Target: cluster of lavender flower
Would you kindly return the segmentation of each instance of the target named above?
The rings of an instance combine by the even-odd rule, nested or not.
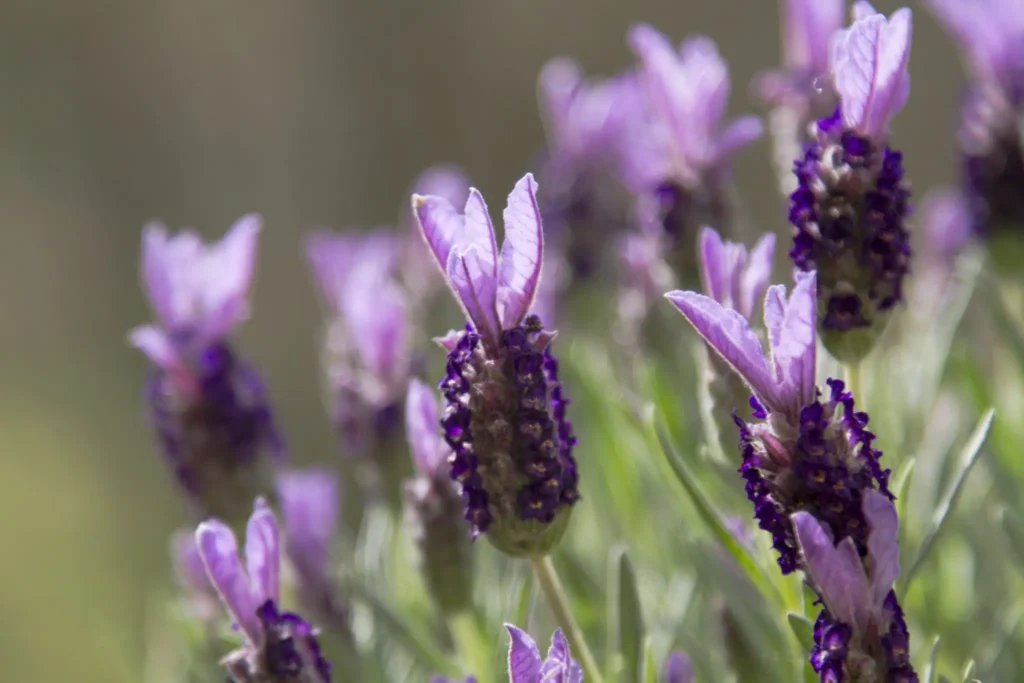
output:
[[[676,47],[649,25],[634,25],[627,38],[640,64],[608,81],[588,83],[569,60],[553,60],[539,77],[549,136],[542,194],[532,174],[524,175],[508,196],[500,251],[485,200],[456,169],[433,168],[420,178],[401,232],[317,233],[308,242],[308,259],[330,316],[324,347],[330,418],[343,449],[362,465],[358,486],[366,505],[382,504],[401,491],[429,591],[446,615],[472,609],[473,538],[483,535],[502,552],[541,563],[564,535],[580,495],[576,442],[554,348],[554,299],[564,288],[604,272],[613,236],[621,259],[619,325],[635,325],[665,290],[702,282],[704,294],[676,289],[665,295],[707,343],[705,374],[719,440],[729,449],[740,434],[741,473],[758,525],[770,534],[782,574],[800,571],[822,605],[808,659],[822,682],[917,682],[909,657],[909,632],[893,584],[899,573],[896,512],[873,432],[845,382],[831,378],[818,388],[817,340],[842,363],[853,368],[870,352],[901,300],[910,265],[909,196],[900,153],[890,146],[889,125],[909,97],[910,9],[886,17],[858,1],[845,28],[843,0],[788,0],[785,18],[785,66],[759,77],[793,228],[794,289],[770,285],[775,236],[767,233],[750,252],[716,232],[743,238],[730,183],[731,158],[763,133],[760,118],[749,116],[721,125],[730,87],[728,70],[711,39],[696,36]],[[200,524],[174,538],[174,555],[190,604],[209,623],[219,623],[217,601],[223,602],[244,643],[221,662],[235,683],[322,683],[356,679],[357,653],[346,596],[335,578],[330,545],[337,526],[340,483],[326,469],[292,470],[259,373],[237,355],[227,337],[246,317],[261,220],[253,214],[240,219],[220,242],[207,246],[191,231],[172,237],[159,225],[145,227],[141,271],[158,323],[134,329],[130,340],[154,362],[146,393],[158,440]],[[1024,205],[1015,189],[1024,175],[1018,125],[1024,93],[1021,54],[1024,12],[1013,0],[984,0],[982,10],[959,0],[930,0],[929,5],[964,45],[974,76],[961,131],[964,183],[927,201],[922,283],[939,286],[969,236],[1020,222]],[[546,659],[526,633],[510,625],[509,675],[512,682],[601,680],[575,623],[556,607],[566,633],[556,630]],[[430,253],[466,316],[466,326],[437,340],[447,353],[440,410],[433,390],[416,378],[414,337],[440,284]],[[350,649],[329,665],[314,625],[281,605],[281,578],[286,575],[303,610]],[[388,460],[403,410],[415,474],[402,485],[387,478],[402,467]],[[673,652],[664,663],[663,681],[682,683],[693,677],[685,656]],[[763,330],[754,326],[756,303],[763,297]],[[244,565],[234,532],[245,526]]]

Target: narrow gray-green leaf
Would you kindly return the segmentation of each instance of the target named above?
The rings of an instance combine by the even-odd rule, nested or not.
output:
[[[641,683],[658,683],[658,675],[659,673],[650,636],[644,637],[641,679]]]
[[[940,638],[936,636],[933,641],[930,651],[929,656],[924,669],[922,679],[923,683],[936,683],[937,673],[936,668]]]
[[[787,613],[787,620],[791,629],[801,646],[808,650],[813,644],[813,626],[812,622],[802,615],[792,611]]]
[[[640,679],[645,633],[641,606],[636,584],[635,572],[624,547],[618,546],[611,550],[609,566],[609,656],[613,658],[613,668],[620,669],[619,680],[629,683],[637,683]]]
[[[975,667],[975,663],[973,659],[967,662],[964,668],[962,675],[962,683],[969,683],[973,678]]]
[[[748,578],[766,598],[773,600],[777,604],[781,603],[781,598],[776,587],[765,576],[752,557],[750,553],[724,525],[723,518],[699,486],[695,484],[695,480],[687,465],[675,450],[659,420],[656,425],[653,415],[648,418],[652,423],[650,427],[654,429],[656,436],[656,441],[674,473],[695,506],[698,513],[722,546],[729,552]]]
[[[346,584],[354,597],[364,602],[371,610],[383,630],[391,635],[393,639],[403,644],[410,654],[416,658],[424,669],[430,672],[453,676],[459,675],[452,658],[447,656],[432,643],[412,624],[408,622],[386,603],[366,581],[358,577],[353,572],[346,575]]]
[[[982,447],[989,432],[995,412],[994,408],[989,408],[981,418],[961,452],[951,482],[939,503],[910,568],[902,578],[902,592],[905,593],[914,576],[929,554],[948,516],[956,501],[969,473],[980,455]]]

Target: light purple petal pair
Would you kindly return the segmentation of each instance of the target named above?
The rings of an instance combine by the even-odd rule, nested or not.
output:
[[[642,81],[655,113],[667,128],[670,145],[675,148],[675,163],[683,165],[679,172],[696,180],[703,172],[725,160],[737,150],[760,137],[763,126],[757,117],[744,117],[719,130],[724,115],[730,89],[729,72],[713,41],[704,36],[691,38],[683,42],[677,52],[665,36],[649,25],[636,23],[629,31],[628,42],[641,62]]]
[[[737,311],[726,308],[713,299],[693,292],[676,290],[665,295],[712,348],[728,362],[750,387],[763,405],[772,411],[796,418],[800,408],[813,400],[815,395],[816,344],[815,339],[816,273],[798,273],[797,281],[790,299],[786,300],[784,287],[777,285],[769,288],[765,301],[764,317],[772,353],[770,366],[759,338],[752,330],[747,319]]]
[[[970,3],[959,0],[926,0],[925,4],[934,13],[961,45],[966,53],[968,63],[977,78],[996,81],[1004,85],[1011,82],[1024,56],[1024,13],[1018,0],[974,0]]]
[[[828,71],[829,51],[829,40],[834,33],[841,28],[844,20],[845,0],[786,0],[784,22],[784,59],[786,67],[796,72],[807,74],[824,74]]]
[[[413,378],[410,382],[406,398],[406,426],[408,443],[418,472],[424,477],[433,478],[446,464],[449,450],[440,433],[438,404],[434,391],[419,379]]]
[[[509,683],[580,683],[583,679],[583,673],[579,663],[572,659],[568,644],[561,630],[557,628],[552,636],[551,644],[546,658],[542,660],[538,647],[532,638],[525,632],[511,624],[505,624],[510,636],[508,660]]]
[[[726,307],[735,309],[749,320],[752,316],[755,304],[763,295],[771,274],[775,240],[774,232],[764,234],[749,253],[742,244],[723,241],[717,231],[705,225],[698,234],[698,249],[701,259],[701,272],[705,293]]]
[[[909,94],[910,80],[908,65],[912,28],[912,15],[908,8],[897,10],[887,22],[883,15],[875,13],[871,5],[865,2],[859,2],[854,5],[853,13],[855,20],[852,26],[835,33],[831,48],[831,67],[835,89],[839,96],[844,127],[876,141],[887,133],[890,119],[904,106]]]
[[[693,683],[694,675],[692,664],[686,655],[679,651],[675,651],[670,653],[665,662],[662,675],[662,683]]]
[[[377,229],[366,234],[348,233],[334,233],[324,230],[316,232],[306,240],[306,256],[324,300],[333,312],[342,313],[343,297],[352,274],[357,268],[365,274],[376,273],[381,279],[391,275],[396,265],[398,253],[398,245],[393,236],[383,229]]]
[[[242,564],[237,541],[231,528],[219,520],[212,519],[200,524],[195,531],[196,544],[210,580],[216,588],[228,610],[253,648],[261,642],[261,626],[256,614],[257,607],[268,599],[277,601],[279,597],[279,546],[277,526],[273,514],[263,499],[257,499],[246,530],[246,568]]]
[[[536,185],[532,174],[526,174],[509,195],[504,215],[505,237],[499,261],[494,232],[483,197],[473,188],[462,215],[443,197],[413,195],[413,206],[426,241],[473,325],[490,344],[497,345],[501,330],[516,326],[527,313],[535,297],[543,258],[543,237],[541,217],[536,198]]]
[[[159,325],[138,328],[131,333],[130,340],[161,366],[169,368],[178,363],[176,352],[166,334],[173,332],[189,331],[196,347],[226,335],[248,316],[248,294],[254,270],[261,220],[257,214],[245,215],[236,222],[219,242],[206,246],[194,232],[184,231],[170,238],[162,225],[153,223],[146,226],[143,233],[142,278]]]
[[[867,490],[864,495],[863,510],[870,529],[867,540],[870,577],[867,573],[852,538],[847,536],[836,546],[825,527],[811,513],[800,511],[791,516],[801,552],[808,572],[833,618],[852,626],[855,632],[866,633],[871,622],[879,620],[883,603],[900,571],[897,545],[898,523],[895,508],[886,496],[874,490]]]
[[[336,527],[339,505],[338,481],[335,476],[322,469],[288,470],[277,475],[276,486],[284,524],[287,553],[293,563],[311,579],[315,575],[323,575],[328,569],[330,542]]]

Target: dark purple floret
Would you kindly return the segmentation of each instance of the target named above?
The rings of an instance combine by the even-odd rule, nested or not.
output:
[[[654,189],[654,197],[661,226],[667,239],[667,249],[666,260],[679,277],[686,281],[699,282],[699,270],[696,252],[693,248],[699,229],[706,225],[728,227],[729,212],[727,198],[717,182],[710,178],[704,185],[691,189],[676,182],[666,182]]]
[[[314,629],[298,615],[290,612],[279,612],[274,600],[267,600],[257,610],[257,615],[262,625],[265,638],[262,654],[267,671],[282,683],[294,680],[301,680],[305,657],[312,659],[321,680],[325,683],[330,683],[331,664],[323,657]]]
[[[872,140],[841,129],[837,114],[817,122],[817,135],[793,167],[799,185],[790,196],[789,220],[794,226],[794,240],[790,255],[796,267],[804,271],[818,270],[819,324],[825,332],[846,332],[859,328],[880,330],[884,325],[885,314],[901,300],[904,278],[908,272],[911,252],[905,221],[910,212],[909,189],[905,182],[901,153],[887,146],[881,147]],[[863,355],[867,349],[859,348],[851,355]]]
[[[476,533],[486,533],[499,511],[495,507],[497,499],[514,500],[515,514],[520,520],[536,520],[549,525],[562,507],[578,501],[576,462],[571,453],[576,441],[565,412],[569,402],[558,379],[558,363],[547,347],[539,341],[542,331],[539,319],[530,315],[523,324],[502,333],[498,360],[484,359],[480,337],[468,326],[448,355],[447,372],[440,385],[446,405],[441,421],[446,441],[452,449],[450,477],[460,484],[467,518]]]
[[[822,610],[816,620],[814,632],[814,644],[811,649],[809,660],[815,672],[819,674],[822,683],[841,683],[844,679],[844,667],[847,657],[849,645],[852,633],[849,626],[841,622],[836,621],[828,614],[827,610]]]
[[[157,367],[151,373],[145,389],[153,421],[162,446],[182,487],[197,500],[208,514],[223,514],[232,503],[222,499],[238,486],[256,467],[261,450],[265,448],[276,458],[284,456],[284,444],[273,423],[262,380],[256,371],[236,358],[227,344],[220,340],[199,353],[195,369],[195,386],[186,391],[169,372]],[[245,510],[251,505],[251,495],[246,494],[235,501]]]
[[[1024,159],[1019,138],[1011,135],[1005,135],[994,141],[987,153],[963,156],[964,182],[971,204],[976,232],[981,235],[987,235],[993,227],[1024,227],[1024,197],[1021,192],[1024,182]]]

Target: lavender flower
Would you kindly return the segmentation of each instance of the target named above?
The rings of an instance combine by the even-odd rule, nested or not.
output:
[[[674,651],[669,654],[665,661],[661,679],[663,683],[692,683],[694,678],[693,668],[691,663],[683,652]]]
[[[257,372],[236,357],[226,338],[248,315],[247,295],[254,269],[260,218],[249,214],[238,221],[218,244],[206,245],[190,230],[169,238],[163,225],[149,224],[143,231],[142,278],[159,323],[135,328],[130,335],[130,341],[155,363],[145,388],[150,411],[162,447],[178,480],[201,513],[216,514],[230,520],[242,519],[253,496],[264,484],[258,455],[265,449],[279,459],[284,457],[284,446],[273,424],[263,384]]]
[[[405,490],[407,510],[406,517],[411,530],[410,534],[419,551],[420,568],[429,590],[443,612],[449,615],[471,608],[474,562],[470,540],[463,521],[463,505],[458,492],[448,475],[448,461],[455,456],[441,435],[438,405],[433,391],[417,379],[412,379],[407,393],[406,412],[407,435],[417,474],[416,478],[406,483]]]
[[[1024,112],[1024,17],[1019,0],[978,0],[968,3],[951,0],[928,0],[926,4],[961,45],[972,79],[962,110],[962,117],[958,138],[962,160],[963,185],[971,204],[974,229],[980,234],[997,234],[1001,231],[1012,228],[1015,241],[1024,219],[1024,206],[1019,189],[1024,181],[1024,158],[1019,122]]]
[[[337,525],[339,502],[338,481],[334,475],[319,469],[285,471],[278,475],[276,484],[284,525],[286,554],[295,574],[298,598],[305,609],[316,615],[340,634],[349,632],[349,607],[338,592],[331,575],[333,570],[330,559],[330,544]]]
[[[727,195],[731,158],[735,152],[757,139],[762,134],[762,123],[757,117],[745,116],[721,127],[730,87],[729,72],[712,39],[704,37],[689,38],[676,51],[666,37],[648,25],[638,24],[629,29],[629,43],[641,62],[641,84],[649,102],[653,122],[646,145],[635,145],[633,167],[643,170],[643,176],[635,184],[645,188],[642,213],[654,213],[672,242],[673,256],[668,259],[681,277],[696,274],[690,248],[696,228],[705,224],[728,226],[731,219]]]
[[[740,470],[760,527],[771,534],[783,574],[803,569],[826,603],[812,660],[823,682],[914,680],[907,658],[909,637],[894,593],[888,593],[871,629],[859,619],[851,623],[845,610],[834,611],[825,595],[834,588],[820,572],[817,557],[806,540],[805,520],[811,518],[851,561],[867,561],[872,579],[880,587],[891,588],[891,570],[876,565],[883,543],[895,545],[894,533],[869,533],[880,524],[880,503],[892,499],[888,489],[889,472],[878,463],[882,453],[873,446],[875,435],[867,429],[868,415],[855,410],[853,397],[840,380],[828,379],[825,400],[816,386],[816,273],[798,273],[796,285],[788,301],[783,286],[770,286],[765,301],[764,316],[771,353],[766,357],[761,342],[742,315],[694,292],[673,291],[666,295],[710,346],[743,378],[754,394],[749,401],[758,422],[748,423],[737,416],[743,460]],[[858,609],[875,608],[859,596]],[[821,649],[836,653],[825,662]]]
[[[466,515],[474,535],[486,532],[493,545],[512,555],[544,555],[561,537],[578,496],[576,464],[571,452],[575,442],[566,413],[567,401],[558,378],[558,363],[548,347],[555,333],[544,329],[539,317],[528,314],[536,295],[543,256],[543,233],[533,176],[528,174],[512,189],[504,215],[505,237],[499,260],[493,229],[482,195],[472,189],[463,216],[441,197],[413,196],[413,205],[426,240],[469,320],[464,332],[453,332],[442,342],[448,351],[447,375],[440,384],[447,404],[441,421],[446,439],[453,452],[449,475],[460,484]]]
[[[697,245],[704,293],[726,308],[736,310],[748,321],[753,319],[755,302],[762,298],[771,274],[775,240],[774,233],[766,233],[749,252],[742,244],[724,241],[713,228],[705,226],[700,231]],[[716,435],[724,454],[730,452],[735,445],[734,426],[727,417],[730,411],[738,411],[745,419],[751,416],[746,406],[749,394],[743,382],[716,353],[705,353],[704,358],[702,412],[705,417],[705,428],[709,436]]]
[[[535,642],[527,633],[510,624],[505,624],[510,636],[508,660],[509,683],[581,683],[584,674],[578,662],[572,659],[568,644],[560,628],[554,631],[546,659],[542,658]]]
[[[345,444],[355,456],[363,456],[395,432],[400,423],[401,406],[410,371],[410,323],[405,294],[393,278],[400,247],[392,235],[382,232],[360,235],[319,232],[307,241],[307,257],[331,316],[325,346],[326,363],[333,421]]]
[[[257,499],[246,530],[246,567],[242,565],[235,536],[229,527],[217,519],[211,519],[200,524],[195,532],[196,543],[210,579],[244,638],[244,645],[222,661],[234,683],[330,683],[330,664],[322,657],[314,628],[295,613],[279,612],[279,537],[277,523],[270,509],[262,499]]]
[[[632,73],[625,73],[610,79],[589,81],[584,79],[578,64],[565,58],[557,58],[548,62],[541,71],[538,84],[539,97],[547,138],[546,158],[543,168],[544,191],[538,195],[544,221],[562,245],[574,276],[589,277],[598,267],[610,236],[626,224],[628,211],[619,172],[619,162],[624,133],[636,107],[635,78]]]
[[[870,351],[903,294],[903,281],[910,259],[909,236],[904,222],[909,210],[909,190],[903,179],[902,154],[888,147],[888,124],[907,99],[910,81],[907,66],[910,51],[911,11],[905,8],[895,12],[889,22],[863,1],[854,5],[855,23],[835,36],[832,52],[832,74],[841,105],[832,116],[817,121],[815,139],[794,167],[799,186],[790,197],[790,220],[795,227],[791,257],[798,270],[818,270],[818,323],[826,348],[842,362],[856,364]]]

